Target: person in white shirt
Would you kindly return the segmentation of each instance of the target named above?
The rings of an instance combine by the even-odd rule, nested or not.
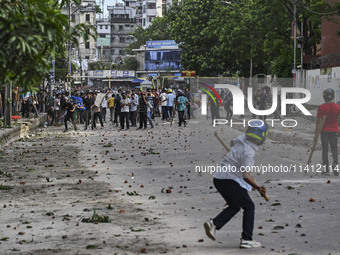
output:
[[[160,100],[162,111],[162,120],[167,120],[169,119],[168,115],[167,106],[167,100],[166,95],[167,97],[166,91],[167,90],[163,89],[161,94],[160,96]]]
[[[174,101],[176,96],[173,94],[172,89],[168,89],[166,97],[167,101],[167,105],[168,117],[171,118],[172,118],[173,110]]]
[[[137,126],[137,107],[139,103],[138,100],[138,94],[137,96],[134,90],[132,90],[131,93],[131,99],[130,114],[130,118],[132,128]]]
[[[104,122],[106,122],[107,106],[107,94],[103,99],[102,103],[101,114]]]
[[[230,151],[221,163],[221,169],[215,172],[214,177],[214,184],[217,190],[222,196],[229,206],[212,220],[205,222],[204,226],[207,236],[213,240],[215,240],[215,232],[220,229],[239,212],[241,208],[244,210],[242,226],[243,230],[240,244],[240,248],[254,248],[262,246],[259,242],[254,241],[252,237],[253,235],[255,208],[254,204],[247,192],[252,190],[252,187],[260,192],[261,196],[266,197],[266,190],[264,186],[261,186],[250,176],[249,171],[254,164],[254,157],[259,145],[263,144],[268,134],[268,126],[261,120],[253,120],[249,125],[245,135],[241,135],[232,141],[234,144]]]
[[[55,99],[54,102],[54,109],[55,119],[55,123],[58,124],[60,119],[60,94],[57,94]]]
[[[120,122],[121,126],[121,130],[124,130],[124,120],[126,123],[126,130],[130,129],[129,128],[129,110],[131,103],[130,99],[127,97],[125,92],[122,93],[122,98],[120,102],[121,106],[121,111],[120,118],[121,116]]]

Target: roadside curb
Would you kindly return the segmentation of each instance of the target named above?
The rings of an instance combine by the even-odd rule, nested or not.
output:
[[[9,128],[4,128],[0,129],[0,148],[1,148],[11,142],[19,138],[25,137],[30,132],[38,127],[44,122],[45,122],[47,118],[47,114],[46,113],[39,115],[39,117],[35,119],[23,119],[17,123],[19,123],[22,125]]]

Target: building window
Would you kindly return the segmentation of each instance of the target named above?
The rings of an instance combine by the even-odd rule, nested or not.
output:
[[[100,38],[105,38],[106,37],[105,34],[100,34],[100,36],[99,34]]]
[[[90,22],[90,14],[86,14],[86,22]]]
[[[146,7],[147,6],[143,5],[143,13],[146,13]]]
[[[123,50],[119,50],[119,55],[123,55]]]
[[[108,25],[105,25],[105,29],[108,29]]]
[[[71,21],[74,22],[75,22],[75,14],[72,14],[71,17]]]
[[[146,24],[146,20],[147,19],[143,18],[143,26],[147,25]]]
[[[85,56],[85,59],[89,59],[89,56]]]
[[[122,31],[123,30],[123,26],[121,25],[119,25],[119,30]]]
[[[112,25],[111,29],[112,27],[112,30],[115,30],[115,25]]]
[[[129,7],[129,2],[126,2],[126,7]]]
[[[103,49],[103,55],[106,55],[106,50]]]
[[[149,3],[147,7],[149,9],[156,9],[156,4],[154,3]]]
[[[85,44],[85,48],[88,49],[90,48],[90,42],[86,42]]]
[[[102,29],[102,25],[98,26],[101,28],[99,29]]]
[[[115,55],[115,49],[111,49],[111,55]]]
[[[124,37],[120,37],[120,38],[119,42],[122,43],[126,42],[125,41],[125,38]]]

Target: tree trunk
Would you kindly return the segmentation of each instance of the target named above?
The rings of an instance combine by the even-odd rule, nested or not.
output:
[[[12,83],[8,84],[10,85],[6,85],[5,90],[4,107],[4,126],[7,127],[11,127],[12,108]]]

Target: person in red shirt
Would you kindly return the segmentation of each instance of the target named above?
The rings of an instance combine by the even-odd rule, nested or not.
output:
[[[335,175],[339,175],[337,140],[338,142],[338,129],[340,121],[340,106],[333,102],[335,95],[334,89],[328,88],[323,93],[323,97],[326,102],[318,107],[317,120],[316,129],[321,123],[322,119],[325,114],[326,118],[325,122],[321,131],[322,155],[323,164],[325,168],[324,174],[326,174],[330,172],[328,157],[329,144],[331,149],[333,158],[333,163],[332,168]],[[314,136],[314,140],[318,137]]]

